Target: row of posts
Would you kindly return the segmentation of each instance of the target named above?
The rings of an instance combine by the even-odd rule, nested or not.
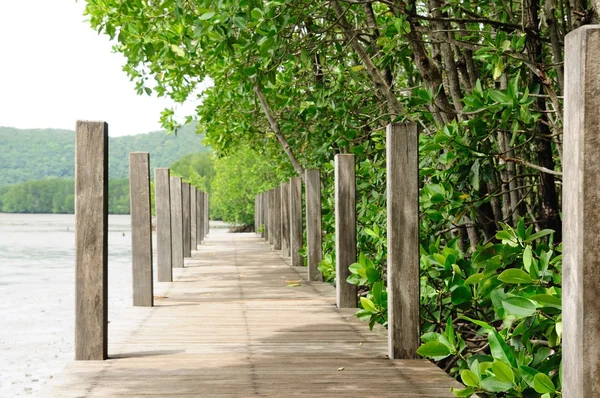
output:
[[[388,313],[389,357],[393,359],[416,359],[420,336],[419,297],[419,267],[418,130],[416,125],[392,124],[387,128],[387,189],[388,223]],[[335,158],[335,235],[336,257],[336,303],[339,308],[357,308],[357,286],[346,282],[350,275],[349,266],[357,261],[356,193],[355,159],[353,154],[337,154]],[[276,250],[281,250],[283,256],[292,256],[292,266],[303,266],[303,261],[299,251],[302,247],[303,226],[302,211],[302,179],[294,176],[289,182],[283,182],[280,186],[257,195],[255,202],[255,222],[258,234]],[[306,169],[304,177],[306,208],[307,267],[308,281],[323,281],[322,276],[318,269],[322,256],[321,181],[319,169]]]
[[[108,125],[104,122],[78,121],[76,128],[75,191],[76,308],[75,321],[75,360],[102,360],[108,357],[108,135]],[[173,282],[173,268],[184,268],[184,258],[191,257],[193,250],[203,243],[209,231],[209,195],[197,189],[176,176],[170,176],[169,168],[156,168],[155,173],[155,195],[157,246],[157,282]],[[130,156],[130,193],[132,258],[133,305],[151,307],[154,303],[152,258],[153,254],[150,179],[150,158],[148,152],[132,152]]]

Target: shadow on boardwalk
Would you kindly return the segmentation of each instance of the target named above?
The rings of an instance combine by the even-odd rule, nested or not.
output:
[[[109,325],[109,360],[101,362],[73,362],[49,384],[40,396],[77,397],[139,396],[184,397],[296,397],[451,397],[450,387],[461,386],[428,360],[390,361],[386,354],[387,340],[384,330],[372,332],[354,317],[354,310],[340,310],[335,307],[335,290],[327,284],[306,282],[305,268],[295,269],[253,234],[229,234],[222,230],[212,232],[207,242],[186,261],[186,268],[176,270],[175,282],[157,284],[156,308],[130,308]],[[300,281],[298,287],[288,287],[292,282]]]

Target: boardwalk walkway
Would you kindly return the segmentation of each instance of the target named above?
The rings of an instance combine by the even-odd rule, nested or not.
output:
[[[325,283],[306,283],[305,268],[294,269],[255,234],[230,234],[213,229],[205,244],[187,260],[185,269],[175,269],[175,282],[158,284],[156,306],[152,308],[131,307],[109,325],[109,361],[73,362],[48,385],[40,397],[99,397],[122,396],[191,397],[453,397],[449,389],[460,385],[428,361],[391,361],[386,357],[386,331],[371,331],[353,316],[354,310],[336,309],[334,288]],[[300,286],[292,287],[288,285],[300,280]]]

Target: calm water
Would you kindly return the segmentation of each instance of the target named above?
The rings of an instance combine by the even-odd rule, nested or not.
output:
[[[73,357],[74,293],[74,215],[6,214],[0,213],[0,319],[2,323],[0,330],[0,397],[24,396],[34,394],[50,378],[62,369]],[[109,321],[124,307],[131,305],[131,242],[129,216],[109,216]]]

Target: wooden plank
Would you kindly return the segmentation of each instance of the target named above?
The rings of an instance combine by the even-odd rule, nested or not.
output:
[[[191,266],[175,271],[175,282],[160,286],[162,298],[156,300],[154,309],[131,307],[124,310],[118,318],[111,321],[110,360],[102,362],[74,362],[52,380],[40,396],[91,397],[114,396],[181,396],[234,397],[238,396],[297,397],[364,397],[367,390],[368,396],[387,397],[452,397],[450,387],[461,388],[460,384],[427,360],[410,360],[388,361],[387,356],[386,330],[376,326],[373,332],[355,317],[353,309],[339,309],[334,306],[335,290],[331,285],[303,280],[305,267],[292,267],[253,234],[231,234],[216,229],[211,235],[211,246],[202,245],[186,263]],[[290,281],[302,280],[297,287],[287,287]]]
[[[196,190],[196,238],[195,247],[199,246],[202,242],[202,236],[203,226],[202,222],[203,216],[203,192],[199,190]]]
[[[148,152],[133,152],[129,155],[130,209],[131,218],[132,254],[133,306],[153,306],[153,277],[152,254],[152,231],[150,185],[150,158]]]
[[[600,124],[600,68],[600,25],[583,26],[571,32],[565,37],[565,86],[563,180],[563,261],[562,296],[563,318],[563,397],[600,397],[600,302],[598,298],[598,285],[600,281],[600,260],[595,249],[600,246],[600,158],[598,154],[600,139],[598,128]]]
[[[263,214],[262,219],[264,228],[263,232],[260,236],[266,241],[268,241],[268,220],[269,216],[268,212],[269,208],[268,201],[268,192],[263,192],[261,196],[262,196],[262,208]]]
[[[197,250],[198,216],[197,212],[198,208],[197,197],[197,190],[194,186],[190,186],[190,232],[191,232],[190,236],[190,240],[191,250]]]
[[[307,253],[308,279],[311,281],[322,281],[323,277],[321,273],[317,268],[322,260],[322,225],[321,202],[321,188],[320,171],[317,169],[306,169],[305,173],[306,199],[306,219],[307,241]]]
[[[282,237],[281,224],[281,198],[280,187],[276,187],[273,191],[273,201],[274,205],[273,210],[273,229],[272,227],[273,235],[273,249],[277,251],[277,250],[281,250],[281,241]]]
[[[105,122],[77,121],[76,125],[75,180],[75,255],[76,271],[75,306],[75,360],[102,360],[107,358],[107,335],[108,321],[107,317],[108,297],[108,250],[108,126]]]
[[[355,308],[357,305],[357,287],[347,282],[347,279],[350,275],[349,266],[356,261],[356,214],[355,191],[356,187],[355,178],[355,162],[354,155],[350,154],[337,154],[334,159],[335,175],[335,220],[336,242],[336,272],[337,306],[341,308]]]
[[[191,188],[189,183],[183,182],[182,185],[182,216],[183,238],[183,253],[185,259],[191,257]]]
[[[155,203],[157,223],[157,282],[172,282],[172,252],[171,229],[170,188],[170,170],[167,168],[155,168]]]
[[[303,229],[302,206],[302,179],[299,177],[294,177],[290,179],[290,224],[291,254],[292,266],[298,267],[303,265],[303,259],[300,252],[303,246]]]
[[[173,268],[183,268],[184,264],[183,249],[183,214],[182,191],[182,182],[181,177],[171,176],[170,181],[171,209],[172,258],[172,264]]]
[[[205,228],[204,225],[206,221],[205,218],[205,214],[204,210],[205,204],[205,196],[203,191],[200,191],[199,194],[198,198],[199,208],[199,224],[198,237],[199,243],[197,244],[202,244],[204,241],[205,235],[204,237],[204,232]]]
[[[275,212],[275,208],[274,189],[268,190],[268,207],[269,205],[268,215],[269,219],[268,220],[268,243],[273,246],[275,232],[274,223]]]
[[[418,156],[418,129],[416,124],[398,124],[388,124],[386,143],[387,185],[387,236],[388,244],[387,267],[388,295],[388,354],[391,359],[418,359],[417,351],[420,341],[420,280],[419,223],[419,179]]]
[[[290,257],[291,248],[290,235],[291,226],[290,223],[290,187],[289,183],[282,182],[280,187],[281,201],[281,244],[282,256],[286,257]]]

